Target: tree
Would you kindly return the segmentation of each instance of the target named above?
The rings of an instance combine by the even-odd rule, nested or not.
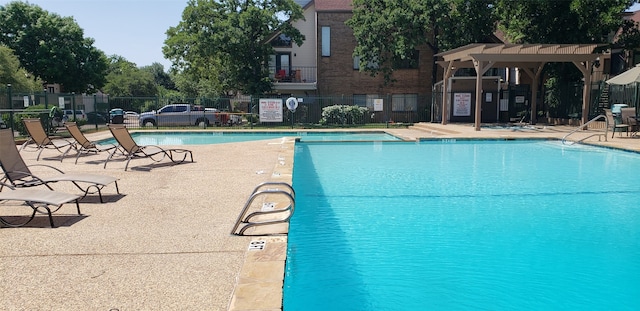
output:
[[[240,91],[246,94],[258,94],[272,90],[272,83],[269,77],[268,64],[269,56],[275,52],[267,40],[276,33],[284,34],[293,40],[296,44],[301,45],[304,39],[299,30],[293,27],[290,22],[303,18],[302,8],[292,0],[190,0],[182,15],[182,21],[175,27],[169,28],[163,50],[164,56],[173,61],[174,67],[199,81],[208,81],[208,85],[219,93],[230,90]]]
[[[504,32],[507,39],[514,43],[529,43],[560,44],[565,43],[586,44],[590,43],[603,44],[603,49],[611,47],[611,34],[616,32],[625,24],[621,14],[636,1],[622,0],[570,0],[564,1],[546,0],[513,1],[507,0],[498,0],[495,4],[496,13],[500,21],[498,27]],[[582,74],[572,63],[551,63],[545,65],[545,88],[549,91],[545,97],[545,102],[553,117],[566,117],[567,113],[581,110],[577,107],[559,107],[564,98],[571,98],[571,93],[575,92],[575,85],[581,83]],[[631,31],[627,31],[628,37],[623,38],[627,44],[631,42],[633,36]]]
[[[108,69],[108,73],[105,78],[107,82],[103,89],[103,92],[112,96],[155,96],[157,93],[157,86],[151,72],[137,68],[135,63],[130,62],[120,56],[114,55],[109,58],[110,63]]]
[[[28,73],[25,69],[20,66],[20,62],[11,49],[0,45],[0,85],[4,85],[11,84],[14,90],[24,92],[42,92],[42,85],[40,80],[32,78],[32,75]]]
[[[105,82],[104,75],[108,64],[106,57],[103,52],[93,47],[94,39],[83,37],[83,31],[71,17],[61,17],[56,14],[49,13],[38,6],[22,2],[12,2],[5,6],[0,6],[0,43],[5,45],[14,50],[22,65],[28,71],[48,83],[60,83],[66,92],[87,92],[103,86]]]
[[[546,0],[513,1],[507,0],[497,0],[495,6],[499,21],[498,28],[502,30],[511,43],[545,43],[549,44],[572,43],[609,43],[609,34],[618,30],[624,24],[620,14],[634,2],[629,0],[570,0],[564,1]]]
[[[416,50],[422,46],[428,46],[434,54],[444,50],[476,42],[481,42],[493,33],[495,21],[490,1],[478,0],[386,0],[379,1],[360,0],[353,0],[353,16],[346,24],[353,29],[357,44],[354,55],[360,57],[360,62],[371,65],[359,67],[364,71],[368,72],[373,76],[380,74],[384,76],[385,83],[393,82],[393,73],[399,60],[404,60]],[[434,80],[436,72],[433,72]]]
[[[154,82],[159,86],[163,87],[168,90],[175,90],[176,88],[175,84],[170,75],[164,71],[164,66],[159,63],[155,62],[150,65],[142,67],[141,70],[151,73],[154,78]]]

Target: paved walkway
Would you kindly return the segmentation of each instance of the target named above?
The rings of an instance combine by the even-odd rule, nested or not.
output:
[[[46,218],[41,216],[24,228],[0,228],[0,275],[1,309],[16,310],[280,310],[286,236],[263,238],[235,236],[228,234],[246,200],[255,186],[266,181],[291,181],[294,142],[287,139],[261,141],[212,145],[188,146],[193,152],[195,162],[173,166],[157,165],[146,159],[133,160],[125,173],[123,161],[110,162],[105,170],[101,164],[106,155],[83,156],[75,166],[71,157],[61,163],[52,158],[58,155],[55,151],[46,150],[41,161],[35,161],[36,153],[23,151],[22,155],[29,164],[39,163],[53,165],[65,171],[104,174],[118,177],[121,195],[116,195],[114,186],[104,190],[108,203],[100,204],[95,196],[81,201],[82,216],[75,215],[75,207],[69,205],[54,214],[55,229],[49,228]],[[452,125],[426,124],[421,127],[406,129],[388,129],[392,133],[407,139],[426,138],[507,138],[512,137],[561,138],[573,127],[530,127],[474,130],[471,124]],[[615,134],[615,138],[600,142],[595,137],[588,140],[601,145],[640,151],[640,139]],[[263,250],[249,250],[250,242],[261,239],[269,242]],[[54,185],[57,190],[78,192],[67,184]],[[110,137],[108,131],[90,134],[91,139]],[[582,131],[575,137],[583,137],[596,132]],[[44,176],[46,170],[33,168]]]

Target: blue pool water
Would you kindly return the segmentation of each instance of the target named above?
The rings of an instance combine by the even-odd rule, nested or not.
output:
[[[285,137],[300,137],[302,141],[380,141],[401,140],[397,137],[383,132],[311,132],[300,131],[296,132],[133,132],[132,136],[136,142],[141,145],[200,145],[250,141],[271,139]],[[116,143],[113,138],[100,142],[101,144]]]
[[[290,223],[284,292],[284,310],[628,310],[640,310],[640,154],[583,146],[566,146],[554,141],[453,141],[410,143],[299,143],[296,147],[293,182],[296,192],[296,212]]]

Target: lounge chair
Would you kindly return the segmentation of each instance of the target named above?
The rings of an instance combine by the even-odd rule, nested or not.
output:
[[[64,181],[72,182],[76,187],[84,192],[83,198],[88,195],[98,193],[101,202],[104,203],[101,190],[108,185],[114,183],[118,194],[119,194],[117,179],[113,177],[104,175],[78,173],[66,174],[60,170],[52,166],[42,164],[33,166],[40,166],[52,169],[59,173],[51,177],[39,177],[32,174],[29,168],[24,161],[17,148],[13,137],[13,133],[11,129],[0,129],[0,136],[0,165],[4,172],[4,177],[0,179],[0,182],[8,182],[14,187],[21,188],[44,185],[51,190],[53,190],[49,184]],[[0,184],[0,191],[2,186]]]
[[[134,158],[149,158],[156,162],[159,162],[166,158],[175,164],[186,162],[188,156],[191,162],[193,162],[192,152],[190,150],[182,149],[167,149],[152,145],[148,145],[140,146],[135,142],[127,128],[123,125],[119,125],[109,124],[108,126],[111,132],[118,143],[127,159],[125,167],[125,171],[127,170],[130,160]],[[115,155],[112,152],[104,165],[106,169],[107,162]]]
[[[100,145],[88,140],[78,127],[76,122],[66,122],[64,125],[70,134],[75,140],[76,144],[77,153],[75,163],[77,164],[79,158],[81,154],[95,153],[96,154],[102,152],[117,152],[117,146],[114,144]]]
[[[41,154],[44,149],[54,149],[61,152],[60,161],[67,155],[70,150],[76,148],[75,143],[64,139],[51,139],[45,131],[40,119],[23,119],[23,123],[30,138],[21,146],[20,150],[24,149],[33,143],[38,151],[37,160],[39,160]]]
[[[22,221],[18,222],[9,220],[9,218],[24,219],[25,217],[21,216],[10,216],[0,217],[0,223],[10,227],[17,227],[25,225],[34,219],[36,212],[42,212],[41,208],[47,213],[51,227],[54,228],[52,213],[60,209],[63,204],[75,202],[78,214],[82,216],[79,206],[79,196],[63,192],[47,190],[25,189],[17,189],[9,184],[0,183],[0,185],[3,190],[0,194],[0,202],[4,204],[11,201],[20,202],[20,205],[28,205],[32,210],[31,215],[27,217],[26,221]],[[51,207],[55,209],[52,211]]]
[[[614,136],[616,131],[620,133],[624,130],[629,136],[629,124],[624,124],[621,122],[615,119],[611,111],[611,109],[604,109],[606,118],[610,128],[612,132],[612,139]]]

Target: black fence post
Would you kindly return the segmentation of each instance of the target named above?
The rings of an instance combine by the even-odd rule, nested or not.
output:
[[[14,115],[12,97],[12,86],[11,84],[7,84],[7,88],[8,100],[10,112],[10,126],[13,132],[14,129],[15,131],[14,122]]]

